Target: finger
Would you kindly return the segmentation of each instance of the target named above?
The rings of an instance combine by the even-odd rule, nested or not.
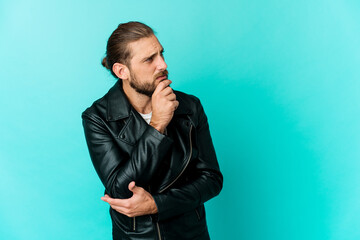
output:
[[[159,83],[155,90],[153,94],[157,94],[165,88],[170,85],[172,81],[168,79],[165,80]]]
[[[124,206],[124,204],[126,204],[128,200],[129,199],[116,199],[103,197],[100,199],[110,204],[111,205]]]
[[[121,213],[130,217],[131,216],[135,214],[135,212],[131,207],[127,207],[115,205],[110,204],[111,208],[115,210],[120,213]]]
[[[169,101],[173,101],[176,100],[176,95],[173,93],[166,96],[166,97]]]
[[[131,181],[128,186],[128,189],[131,191],[133,191],[133,189],[135,186],[135,182],[133,181]]]
[[[119,212],[122,212],[122,214],[125,210],[125,208],[123,207],[111,204],[110,203],[110,207]]]
[[[141,187],[136,186],[135,183],[135,182],[131,182],[129,185],[129,190],[133,192],[133,194],[136,194],[142,191],[143,188]],[[130,186],[132,183],[134,183],[132,187],[131,185],[131,189]]]
[[[174,111],[175,110],[178,108],[179,104],[179,102],[178,101],[174,101],[174,109],[175,107]]]
[[[111,202],[110,198],[105,197],[101,197],[101,200],[105,202],[109,203],[110,200]]]
[[[122,214],[123,214],[127,213],[124,208],[116,206],[117,205],[110,205],[112,209],[113,209]]]
[[[173,93],[173,89],[172,88],[168,86],[168,87],[165,88],[161,91],[158,93],[164,96],[166,96]]]
[[[112,199],[109,195],[105,194],[105,196],[101,197],[101,201],[102,200],[106,202],[110,199]]]
[[[105,194],[105,195],[100,198],[111,198],[109,195]]]

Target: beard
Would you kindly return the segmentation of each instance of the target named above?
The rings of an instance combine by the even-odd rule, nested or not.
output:
[[[165,70],[161,72],[157,74],[156,74],[152,82],[151,83],[145,82],[147,83],[142,83],[136,78],[135,74],[133,74],[130,70],[130,78],[131,76],[130,86],[137,92],[146,96],[151,97],[155,90],[157,86],[155,84],[156,77],[157,78],[165,75],[168,76],[168,72],[169,71]]]

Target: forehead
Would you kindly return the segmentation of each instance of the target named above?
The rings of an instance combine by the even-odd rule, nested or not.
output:
[[[131,54],[133,60],[138,60],[151,55],[157,52],[161,51],[162,47],[158,40],[153,34],[152,36],[146,38],[142,38],[134,42],[129,43],[128,47],[129,47]]]

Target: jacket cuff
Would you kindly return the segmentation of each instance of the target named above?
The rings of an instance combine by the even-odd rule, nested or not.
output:
[[[171,138],[167,137],[166,135],[161,133],[156,129],[150,125],[148,125],[148,129],[146,131],[154,137],[159,140],[162,141],[164,138],[170,140],[172,142]]]
[[[152,196],[154,200],[158,210],[158,213],[154,216],[152,217],[153,221],[158,221],[160,220],[168,218],[166,216],[166,210],[162,208],[163,205],[162,200],[160,195],[154,195]]]

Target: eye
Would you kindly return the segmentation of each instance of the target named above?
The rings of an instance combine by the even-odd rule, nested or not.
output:
[[[153,58],[154,57],[150,57],[146,59],[145,62],[152,62]]]

